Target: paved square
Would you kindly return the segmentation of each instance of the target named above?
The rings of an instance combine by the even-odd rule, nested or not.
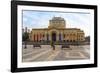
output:
[[[22,61],[25,62],[29,62],[44,61],[51,61],[66,60],[76,60],[89,59],[90,57],[90,46],[89,45],[79,46],[70,46],[70,48],[65,48],[61,49],[61,45],[56,45],[55,49],[54,51],[50,45],[41,45],[41,47],[42,48],[38,47],[33,48],[33,45],[27,45],[27,49],[22,48]],[[24,48],[24,45],[23,46]]]

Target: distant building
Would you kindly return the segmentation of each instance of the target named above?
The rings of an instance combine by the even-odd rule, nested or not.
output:
[[[30,40],[34,42],[35,41],[39,42],[40,41],[42,40],[47,41],[51,41],[51,40],[56,42],[57,41],[66,41],[71,42],[80,41],[84,41],[85,40],[84,31],[78,28],[66,28],[66,23],[64,19],[65,18],[59,17],[53,17],[50,21],[49,19],[49,24],[48,28],[43,28],[39,29],[38,27],[38,29],[34,29],[34,27],[30,32]]]

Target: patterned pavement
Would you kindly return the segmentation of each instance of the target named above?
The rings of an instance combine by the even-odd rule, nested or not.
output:
[[[22,61],[25,62],[29,62],[44,61],[51,61],[66,60],[76,60],[89,59],[90,57],[89,53],[90,55],[90,46],[89,45],[81,46],[70,46],[70,48],[65,48],[61,49],[61,45],[56,45],[56,49],[54,51],[50,45],[41,45],[41,49],[40,47],[35,47],[34,49],[32,45],[27,45],[27,49],[22,48]]]

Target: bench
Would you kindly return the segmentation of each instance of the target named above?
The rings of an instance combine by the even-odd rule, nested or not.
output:
[[[65,48],[71,49],[70,46],[71,45],[67,45],[65,44],[61,46],[62,49]]]
[[[39,44],[33,44],[33,48],[38,47],[42,48],[41,47],[41,45]]]

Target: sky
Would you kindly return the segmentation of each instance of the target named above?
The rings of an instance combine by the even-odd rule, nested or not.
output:
[[[35,11],[31,10],[23,10],[22,15],[23,28],[28,27],[29,29],[36,28],[47,28],[49,24],[49,20],[51,20],[54,16],[57,17],[61,17],[65,19],[66,23],[66,28],[79,28],[85,32],[85,36],[89,36],[90,34],[90,25],[91,27],[90,18],[90,13],[85,12],[85,13],[80,12],[82,13],[76,12],[59,12],[45,11],[37,11],[33,10]]]

